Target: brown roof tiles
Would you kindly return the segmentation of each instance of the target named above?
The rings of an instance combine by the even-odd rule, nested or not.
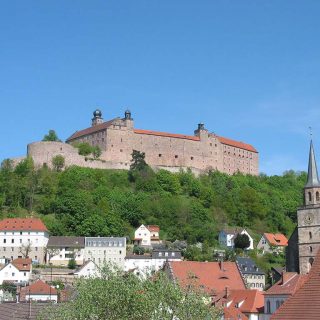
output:
[[[3,231],[48,231],[45,225],[44,224],[40,219],[36,218],[6,218],[8,219],[1,220],[0,223],[0,230]]]
[[[280,246],[287,246],[288,244],[288,239],[284,236],[286,235],[281,234],[265,233],[264,232],[264,236],[271,245]]]

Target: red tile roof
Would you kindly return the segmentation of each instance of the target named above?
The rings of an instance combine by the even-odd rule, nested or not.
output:
[[[271,317],[272,320],[316,320],[320,319],[320,254],[320,249],[318,252],[310,272],[307,279],[303,285],[296,291],[294,295],[285,301],[285,302]]]
[[[146,226],[149,231],[152,232],[159,232],[160,230],[159,226],[157,225],[148,225]]]
[[[227,300],[228,306],[231,302],[231,306],[238,307],[241,312],[246,313],[261,313],[263,312],[264,304],[264,297],[262,292],[258,290],[251,290],[245,289],[247,290],[232,290],[230,295]]]
[[[185,135],[179,134],[175,134],[164,132],[155,131],[138,129],[134,129],[134,133],[139,134],[152,135],[156,136],[160,136],[174,138],[191,140],[196,141],[200,141],[200,138],[196,136]]]
[[[279,246],[287,246],[288,244],[288,239],[282,234],[276,234],[268,233],[264,233],[264,236],[268,242],[272,245]]]
[[[44,224],[40,219],[36,218],[6,218],[8,219],[1,220],[0,223],[0,230],[3,231],[48,231],[45,225]]]
[[[24,259],[25,258],[18,258],[14,260],[13,259],[12,264],[20,271],[29,271],[31,270],[31,266],[32,260],[28,258]]]
[[[21,292],[23,292],[23,290],[26,295],[32,295],[57,295],[57,290],[41,280],[37,280],[37,281],[30,285],[26,287],[22,287],[21,290]]]
[[[245,315],[238,309],[232,306],[233,307],[224,308],[224,320],[249,320],[249,318]]]
[[[304,284],[307,279],[308,275],[301,275],[294,272],[283,272],[282,275],[282,279],[281,279],[265,292],[265,295],[292,295]]]
[[[117,119],[113,119],[111,120],[88,128],[78,131],[77,131],[74,133],[66,140],[67,142],[80,137],[95,133],[96,132],[104,130],[111,126],[112,122]]]
[[[217,137],[220,142],[220,143],[225,144],[230,146],[235,147],[246,150],[253,152],[258,153],[258,152],[252,145],[237,141],[227,138],[219,136],[217,136]]]
[[[183,286],[186,286],[194,283],[205,290],[208,294],[216,294],[222,291],[229,286],[230,290],[241,289],[245,289],[245,285],[235,262],[223,262],[222,264],[218,262],[207,262],[185,261],[175,261],[173,262],[169,262],[169,269],[172,273],[171,276]]]

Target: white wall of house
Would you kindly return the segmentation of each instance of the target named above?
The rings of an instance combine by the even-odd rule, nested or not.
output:
[[[78,249],[72,249],[64,247],[60,248],[53,249],[55,248],[49,248],[57,255],[51,256],[50,261],[53,265],[58,266],[67,266],[69,261],[74,257],[77,264],[78,265],[82,265],[84,261],[84,248]],[[49,263],[49,254],[47,254],[47,260]]]
[[[247,288],[250,289],[256,289],[260,291],[263,291],[265,286],[265,275],[249,274],[244,274],[243,276],[245,280]]]
[[[31,272],[23,270],[24,271],[19,271],[13,264],[9,263],[4,268],[0,270],[0,285],[1,283],[2,285],[3,281],[10,281],[18,283],[24,282],[28,282],[29,281]]]
[[[98,268],[96,264],[92,261],[89,261],[77,271],[74,274],[75,276],[79,278],[84,277],[84,278],[95,277],[99,276],[100,273]]]
[[[220,232],[218,238],[220,244],[229,248],[234,248],[234,242],[235,234],[231,233],[227,233],[227,232],[223,230],[221,231]],[[253,239],[248,232],[244,229],[239,233],[241,234],[245,234],[248,236],[250,243],[249,247],[246,249],[250,250],[254,249]]]
[[[147,227],[143,225],[141,225],[135,232],[135,239],[141,239],[141,245],[144,246],[151,246],[151,233]]]
[[[58,300],[58,296],[55,294],[41,294],[43,295],[37,294],[26,294],[26,298],[25,296],[26,301],[32,300],[35,301],[53,301],[57,302]]]

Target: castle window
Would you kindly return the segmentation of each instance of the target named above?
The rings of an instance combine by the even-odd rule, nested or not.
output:
[[[161,155],[163,154],[159,154],[159,157],[163,156]]]
[[[312,246],[309,246],[309,250],[312,254]]]
[[[308,197],[310,202],[312,199],[312,197],[311,192],[308,192]]]
[[[175,158],[178,158],[178,155],[175,155]]]
[[[312,234],[313,233],[309,232],[309,239],[312,239]]]
[[[266,310],[267,308],[266,313],[269,314],[271,313],[271,304],[269,300],[267,300],[267,306]]]
[[[319,201],[320,199],[319,192],[317,190],[316,195],[316,201]]]
[[[191,159],[192,160],[195,158],[192,156]]]
[[[120,148],[120,152],[123,152],[122,148],[121,150]]]

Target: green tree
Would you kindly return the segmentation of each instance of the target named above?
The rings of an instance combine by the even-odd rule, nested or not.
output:
[[[71,269],[75,269],[77,267],[76,262],[74,257],[72,258],[68,261],[68,268]]]
[[[78,148],[78,151],[79,155],[87,156],[88,155],[92,153],[93,152],[93,148],[90,144],[86,142],[81,142],[83,143],[79,143],[74,146]]]
[[[61,141],[58,137],[55,131],[56,130],[49,130],[48,134],[47,134],[43,137],[42,141],[52,141],[61,142]]]
[[[62,170],[65,164],[65,158],[61,155],[57,155],[52,158],[52,164],[54,169],[59,172],[60,171]]]
[[[132,171],[136,170],[141,171],[147,167],[148,166],[146,162],[145,161],[145,153],[137,150],[133,150],[132,155],[131,153],[132,158],[130,168],[131,172]]]
[[[94,278],[82,279],[77,282],[77,296],[71,301],[63,304],[58,308],[47,309],[43,314],[41,319],[61,320],[86,319],[117,320],[121,319],[132,320],[148,319],[153,320],[171,320],[175,319],[184,320],[208,320],[217,319],[222,315],[215,308],[211,306],[210,297],[202,291],[192,287],[184,289],[170,281],[165,274],[161,273],[151,279],[141,279],[131,273],[126,274],[121,271],[111,272],[108,270],[104,269],[100,278]]]
[[[92,148],[92,154],[95,159],[97,159],[101,156],[102,152],[100,147],[98,146],[96,146]]]
[[[238,233],[235,238],[234,240],[234,244],[235,248],[242,249],[244,250],[250,246],[250,240],[247,234],[242,234]]]

